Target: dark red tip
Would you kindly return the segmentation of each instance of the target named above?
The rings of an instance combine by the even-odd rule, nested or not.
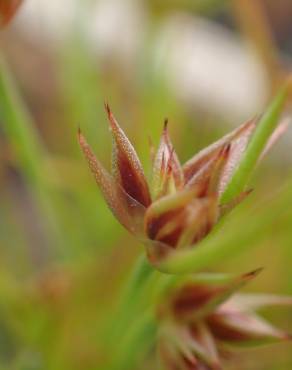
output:
[[[81,140],[83,135],[82,136],[82,132],[80,126],[78,126],[77,135],[77,137],[79,142],[79,144]]]
[[[286,333],[283,335],[283,339],[286,340],[287,340],[291,341],[292,339],[292,334],[290,333]]]
[[[227,144],[223,146],[220,152],[219,156],[225,159],[227,159],[229,155],[231,148],[231,143],[227,143]]]
[[[107,113],[109,116],[111,114],[111,110],[109,105],[108,102],[104,102],[104,106]]]
[[[255,278],[264,268],[262,267],[260,268],[259,268],[250,272],[247,273],[243,275],[243,278],[248,280],[251,279]]]
[[[164,123],[164,125],[163,130],[166,131],[167,130],[168,122],[168,118],[165,118]]]

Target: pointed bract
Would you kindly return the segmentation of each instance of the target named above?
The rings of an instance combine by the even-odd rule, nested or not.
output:
[[[228,160],[221,175],[219,189],[218,188],[219,195],[223,194],[227,186],[246,151],[249,142],[252,134],[255,128],[255,123],[247,125],[243,131],[236,137],[231,141],[231,146]]]
[[[135,150],[125,134],[114,117],[108,105],[105,105],[109,120],[112,134],[113,134],[113,156],[112,160],[113,176],[120,184],[127,194],[129,194],[132,198],[145,207],[149,206],[151,204],[151,200],[147,182],[140,162]]]
[[[154,200],[160,197],[168,194],[172,190],[168,188],[173,184],[173,185],[177,191],[182,188],[184,182],[182,169],[179,160],[171,142],[168,131],[168,122],[169,121],[165,120],[163,131],[160,142],[154,161],[152,175],[152,188]]]
[[[202,189],[200,196],[204,196],[208,194],[219,194],[219,187],[221,180],[223,172],[229,160],[231,146],[229,142],[220,148],[216,153],[213,158],[206,163],[202,168],[197,171],[189,181],[186,186],[191,187],[196,185],[200,185]]]
[[[226,303],[226,307],[235,307],[239,308],[243,311],[247,311],[248,312],[252,310],[258,310],[266,307],[277,306],[292,306],[292,296],[287,296],[271,294],[265,294],[261,293],[253,294],[242,293],[240,294],[236,294],[231,297]]]
[[[221,368],[217,352],[216,346],[206,326],[202,323],[200,323],[196,326],[189,328],[178,326],[173,323],[160,326],[158,345],[160,359],[164,370],[170,370],[174,369],[181,370],[220,370]]]
[[[259,159],[259,163],[263,158],[269,151],[274,145],[286,132],[291,122],[291,120],[289,119],[285,119],[278,125],[272,134],[265,147]]]
[[[191,344],[192,348],[200,359],[207,365],[212,369],[217,370],[221,369],[219,357],[217,347],[214,339],[207,325],[203,321],[199,321],[194,324],[190,326],[191,337],[193,340]]]
[[[132,209],[135,210],[135,215],[136,217],[139,213],[143,215],[145,210],[141,209],[141,205],[136,203],[133,199],[130,199],[127,195],[115,181],[112,177],[108,172],[97,159],[89,145],[79,129],[78,138],[81,148],[98,185],[109,207],[121,224],[131,232],[138,233],[136,222],[133,218],[133,215],[129,212],[128,205],[132,201]]]
[[[214,143],[201,151],[183,165],[183,169],[185,180],[186,185],[194,175],[207,163],[211,160],[211,161],[215,159],[218,152],[222,147],[244,135],[248,132],[253,131],[256,125],[256,120],[252,120],[243,124],[238,128],[233,131]]]
[[[291,339],[289,335],[273,326],[266,321],[255,314],[234,310],[230,311],[219,311],[210,315],[207,320],[209,326],[216,339],[227,343],[232,346],[249,346],[262,345],[281,340],[286,340]]]
[[[176,318],[184,321],[189,320],[193,321],[206,316],[213,311],[223,302],[227,300],[232,294],[257,276],[262,269],[258,269],[235,278],[231,278],[229,282],[216,284],[202,283],[193,283],[185,284],[181,287],[174,294],[171,305],[173,312],[173,314]]]

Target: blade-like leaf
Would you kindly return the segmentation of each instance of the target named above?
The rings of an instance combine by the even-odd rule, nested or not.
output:
[[[246,150],[240,162],[222,196],[222,201],[226,203],[243,191],[249,179],[251,174],[257,163],[265,147],[277,125],[285,102],[289,91],[289,83],[286,83],[277,95],[257,125],[257,126]]]
[[[221,369],[220,362],[215,341],[209,329],[205,323],[201,321],[192,326],[191,327],[191,331],[193,340],[194,341],[190,343],[194,345],[192,349],[195,351],[198,347],[202,349],[198,355],[203,361],[203,362],[207,364],[210,369],[219,370]]]
[[[292,193],[290,185],[284,190],[282,198],[276,199],[272,199],[269,204],[269,208],[274,207],[274,211],[267,213],[265,207],[252,216],[257,218],[257,222],[252,222],[246,223],[243,229],[241,219],[236,217],[228,222],[234,226],[228,230],[237,230],[236,240],[233,232],[221,232],[217,229],[214,235],[210,234],[195,248],[190,248],[181,252],[172,254],[160,264],[159,269],[164,272],[177,274],[191,272],[205,267],[213,263],[221,261],[227,257],[253,245],[255,238],[264,237],[263,230],[274,221],[276,213],[281,212],[291,200]],[[227,187],[221,199],[223,203],[227,203],[238,195],[246,185],[246,181],[251,172],[276,125],[288,93],[289,84],[286,84],[279,93],[258,125],[242,160],[239,166]]]

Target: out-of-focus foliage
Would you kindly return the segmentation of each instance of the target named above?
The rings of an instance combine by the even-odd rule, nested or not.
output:
[[[118,352],[118,344],[108,346],[112,339],[105,336],[108,328],[119,324],[119,316],[112,315],[120,296],[119,292],[136,256],[142,252],[142,247],[122,229],[110,214],[89,172],[78,147],[76,135],[79,125],[102,161],[109,166],[110,148],[111,143],[103,106],[105,100],[109,101],[130,139],[134,143],[148,174],[150,165],[148,136],[157,145],[165,117],[169,118],[171,135],[182,162],[198,150],[228,131],[228,117],[214,114],[210,103],[210,112],[197,103],[185,104],[168,85],[164,73],[164,65],[155,64],[157,49],[153,44],[161,22],[178,11],[196,17],[197,13],[229,25],[238,39],[247,39],[252,46],[254,34],[244,35],[244,27],[240,27],[233,2],[210,0],[204,1],[140,2],[149,22],[145,24],[144,38],[138,40],[138,51],[127,65],[124,59],[95,49],[86,37],[87,10],[75,13],[73,25],[62,40],[55,44],[29,37],[23,29],[23,23],[10,24],[1,34],[0,95],[0,369],[25,370],[41,369],[52,370],[105,369],[104,363]],[[275,293],[292,293],[292,261],[291,166],[289,159],[291,136],[288,131],[288,138],[275,147],[252,180],[253,194],[236,212],[234,223],[222,227],[222,240],[232,246],[238,243],[238,253],[215,269],[226,272],[243,272],[262,266],[266,269],[252,286],[251,290]],[[227,369],[290,370],[292,365],[290,344],[282,344],[241,355],[227,365]],[[262,1],[276,39],[276,51],[291,37],[288,27],[281,28],[280,18],[284,11],[271,13],[271,2]],[[137,345],[136,351],[138,363],[132,369],[156,368],[156,357],[154,349]],[[287,311],[265,312],[284,328],[292,331],[292,315]],[[281,66],[285,65],[283,76],[290,67],[287,56],[277,55]],[[290,1],[279,1],[279,7],[291,11]],[[269,227],[254,228],[253,225],[265,225],[263,218],[270,218]],[[81,9],[96,3],[79,0]],[[240,253],[243,241],[251,244],[247,251]],[[140,317],[137,309],[137,317],[130,318],[133,326]],[[179,45],[173,45],[179,58]],[[262,58],[262,70],[267,69]],[[150,325],[146,336],[152,334]],[[274,87],[270,80],[271,95]],[[222,91],[227,87],[222,82]]]

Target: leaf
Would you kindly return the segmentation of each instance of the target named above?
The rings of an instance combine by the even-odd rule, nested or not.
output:
[[[276,214],[286,208],[287,202],[291,202],[291,185],[289,185],[283,193],[283,197],[279,199],[274,199],[268,204],[269,210],[268,213],[266,207],[250,217],[256,218],[257,222],[252,221],[245,224],[244,229],[242,226],[242,220],[239,216],[229,220],[229,228],[227,233],[218,229],[209,235],[195,248],[189,247],[189,249],[178,252],[173,252],[157,266],[161,271],[172,274],[177,274],[193,272],[199,269],[205,268],[251,246],[253,241],[261,236],[263,238],[265,228],[273,222]],[[250,173],[256,164],[266,144],[278,121],[282,109],[288,93],[288,82],[282,89],[272,103],[267,112],[260,121],[248,146],[244,156],[227,187],[221,199],[222,203],[227,203],[238,196],[245,186]],[[237,230],[236,234],[231,230]],[[270,210],[274,207],[273,213]]]
[[[243,191],[262,153],[278,123],[281,113],[289,91],[289,82],[287,82],[278,93],[259,122],[256,128],[243,157],[234,173],[222,196],[222,202],[226,203]]]

